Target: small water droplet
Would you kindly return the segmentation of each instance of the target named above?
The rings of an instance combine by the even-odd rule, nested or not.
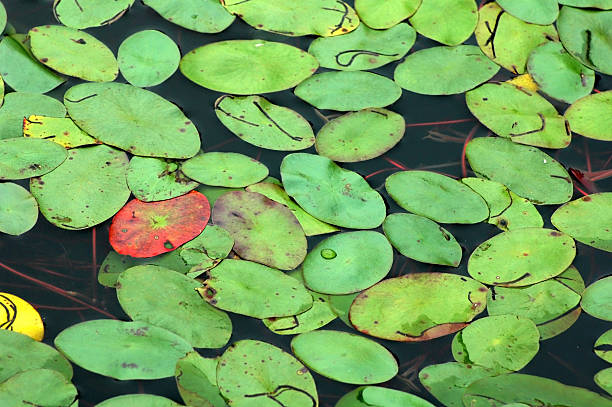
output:
[[[330,249],[322,249],[320,253],[323,258],[328,259],[332,259],[336,257],[337,255],[335,251]]]

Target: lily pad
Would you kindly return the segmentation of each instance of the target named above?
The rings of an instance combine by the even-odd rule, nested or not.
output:
[[[127,395],[123,395],[114,397],[106,400],[96,405],[95,407],[127,407],[125,406],[134,407],[183,407],[183,406],[167,398],[160,396],[148,394],[131,394]]]
[[[7,21],[7,15],[6,10],[3,4],[1,2],[0,4],[0,33],[4,31]]]
[[[205,45],[189,52],[182,59],[180,63],[180,70],[187,78],[199,85],[215,91],[233,94],[244,95],[274,92],[292,88],[313,74],[317,69],[319,65],[315,58],[301,49],[283,43],[260,40],[233,40],[216,42]]]
[[[217,33],[222,31],[231,25],[235,18],[221,4],[218,0],[184,0],[177,2],[174,0],[143,0],[144,4],[152,8],[164,18],[172,23],[191,30],[203,33]]]
[[[164,159],[149,157],[142,157],[134,156],[130,161],[129,167],[126,172],[126,178],[128,186],[136,198],[145,202],[159,201],[174,198],[183,195],[196,188],[199,184],[184,175],[179,163],[173,160]]]
[[[382,29],[391,28],[415,13],[421,4],[421,0],[388,0],[381,2],[378,0],[355,0],[355,8],[361,19],[366,25],[374,29]]]
[[[260,319],[295,315],[305,311],[312,307],[313,299],[301,282],[275,269],[257,263],[241,260],[225,259],[219,265],[208,272],[208,276],[202,287],[197,289],[203,299],[218,308],[228,311]]]
[[[17,184],[11,183],[0,183],[0,232],[12,235],[20,235],[30,230],[36,224],[38,217],[38,206],[36,201],[32,195],[24,188]]]
[[[483,198],[489,208],[489,218],[494,217],[499,215],[510,207],[512,203],[509,189],[505,186],[497,182],[481,178],[470,177],[459,180],[464,184],[471,188]]]
[[[34,369],[18,373],[0,384],[0,404],[6,406],[24,407],[28,406],[53,407],[70,407],[74,402],[77,396],[77,390],[73,384],[65,377],[59,373],[53,370],[43,369]]]
[[[581,306],[584,311],[593,317],[607,321],[612,321],[612,277],[605,277],[588,286],[582,295]]]
[[[52,171],[64,162],[68,155],[65,149],[61,146],[51,141],[38,139],[18,138],[12,138],[4,140],[0,140],[0,180],[13,180],[24,179],[43,175]]]
[[[607,346],[612,345],[612,328],[601,335],[597,340],[594,345],[595,349],[594,351],[597,356],[609,363],[612,363],[612,353]],[[597,349],[598,347],[602,347],[601,349]]]
[[[365,289],[375,284],[384,278],[390,270],[393,262],[393,250],[385,236],[378,232],[372,231],[358,231],[337,234],[324,240],[312,249],[304,261],[303,268],[303,275],[306,286],[312,290],[321,293],[338,295],[354,293]]]
[[[612,119],[608,113],[612,108],[612,91],[608,91],[586,96],[574,102],[565,112],[565,116],[568,121],[572,131],[586,137],[598,140],[612,141]]]
[[[397,407],[403,407],[407,406],[414,407],[435,407],[433,404],[415,395],[397,390],[378,386],[367,386],[362,391],[361,396],[368,405],[374,406]]]
[[[612,9],[612,3],[610,3],[610,0],[558,0],[559,4],[566,5],[574,7],[587,8],[596,8],[605,10]]]
[[[3,104],[0,110],[0,139],[19,138],[23,136],[23,119],[35,114],[56,117],[65,117],[66,113],[66,109],[62,103],[55,99],[49,96],[32,93],[22,92],[12,92],[5,95]]]
[[[284,157],[280,168],[283,184],[287,193],[305,210],[319,220],[342,227],[360,229],[370,229],[380,226],[385,217],[386,209],[384,202],[379,193],[372,189],[366,181],[357,173],[341,168],[328,158],[312,154],[294,153]]]
[[[554,159],[537,148],[518,144],[504,138],[490,137],[472,139],[467,145],[466,156],[472,169],[477,176],[499,182],[507,186],[511,191],[535,204],[557,204],[564,203],[570,200],[573,194],[573,184],[565,168]]]
[[[391,243],[402,255],[424,263],[436,264],[457,267],[461,261],[462,249],[452,234],[430,219],[417,215],[405,213],[395,213],[388,216],[383,223],[383,231]]]
[[[205,185],[218,186],[234,188],[243,187],[260,181],[267,177],[269,172],[267,167],[258,161],[245,155],[231,152],[211,152],[207,153],[202,153],[184,162],[181,167],[185,175]]]
[[[346,2],[338,0],[315,0],[292,2],[287,2],[283,0],[257,0],[253,1],[231,0],[221,0],[224,7],[233,14],[238,16],[248,24],[257,29],[272,32],[276,34],[291,36],[315,35],[326,36],[342,35],[355,29],[359,24],[359,19],[354,11]]]
[[[58,21],[66,26],[77,29],[82,29],[107,25],[113,23],[124,15],[134,2],[134,0],[117,0],[110,2],[102,2],[95,0],[81,0],[77,1],[65,0],[55,0],[53,6],[53,11]]]
[[[74,230],[87,228],[103,222],[113,216],[128,200],[130,193],[125,181],[125,173],[128,163],[127,155],[123,152],[104,145],[76,148],[68,151],[68,159],[53,171],[40,177],[30,179],[30,190],[38,202],[42,214],[51,223],[61,228]]]
[[[39,313],[31,304],[19,297],[13,294],[0,292],[0,308],[3,312],[0,315],[0,329],[14,331],[28,336],[37,341],[42,341],[45,328],[41,317]]]
[[[285,151],[292,151],[304,149],[310,147],[315,141],[313,130],[307,120],[298,113],[288,108],[273,104],[261,96],[248,96],[240,97],[228,95],[224,95],[215,102],[215,112],[220,121],[233,133],[246,142],[255,146],[272,150]]]
[[[554,23],[558,16],[559,12],[559,5],[557,0],[542,0],[535,2],[528,0],[498,0],[497,2],[506,12],[523,21],[531,24],[546,25]]]
[[[420,34],[446,45],[459,45],[469,38],[473,33],[478,21],[477,5],[475,0],[422,0],[422,3],[414,15],[409,18],[410,23],[416,30]]]
[[[374,69],[403,58],[414,44],[416,37],[416,32],[410,25],[402,23],[385,30],[373,30],[365,25],[361,25],[351,33],[331,38],[316,38],[310,45],[308,52],[317,58],[322,67],[346,71]]]
[[[108,84],[85,83],[71,87],[64,95],[64,101],[70,115],[77,125],[93,137],[105,143],[127,151],[134,155],[181,159],[193,157],[200,150],[200,137],[197,129],[178,107],[155,93],[129,85],[116,83]]]
[[[385,189],[397,204],[406,210],[441,223],[456,223],[471,224],[480,222],[488,218],[488,207],[483,198],[467,186],[449,177],[434,172],[424,171],[402,171],[389,176],[385,182]]]
[[[608,368],[598,372],[594,377],[594,380],[597,385],[608,393],[612,394],[612,368]]]
[[[109,232],[109,241],[117,253],[137,257],[151,257],[174,250],[181,245],[191,240],[200,234],[208,222],[210,215],[210,206],[205,196],[194,190],[185,195],[163,201],[146,203],[135,199],[131,201],[122,208],[113,219]]]
[[[547,148],[565,148],[571,143],[571,133],[566,125],[564,117],[559,114],[553,105],[537,93],[506,83],[492,83],[483,85],[466,93],[466,101],[469,109],[479,121],[501,137],[511,138],[513,142]]]
[[[405,121],[402,115],[385,109],[372,108],[349,113],[330,121],[323,126],[317,135],[315,146],[319,155],[327,157],[337,162],[356,162],[368,160],[384,154],[400,142],[405,132]]]
[[[186,264],[193,266],[197,270],[190,270],[188,276],[193,278],[193,273],[199,272],[198,275],[215,266],[222,260],[228,256],[234,245],[233,239],[228,231],[216,225],[207,225],[203,232],[197,237],[181,246],[178,250],[180,256]]]
[[[216,371],[218,364],[218,360],[211,358],[204,358],[196,352],[191,352],[177,362],[175,377],[179,393],[186,405],[197,407],[226,407],[227,405],[225,401],[220,394],[216,379]]]
[[[395,376],[398,372],[398,364],[395,358],[386,348],[374,341],[351,333],[327,330],[320,330],[301,334],[293,338],[291,345],[292,352],[309,368],[322,375],[339,382],[355,384],[372,384],[386,382]]]
[[[35,57],[45,65],[56,71],[69,76],[73,76],[90,82],[104,82],[113,81],[118,75],[118,64],[113,53],[106,45],[87,33],[76,29],[58,25],[47,25],[32,28],[28,34],[30,38],[31,50]],[[65,4],[70,1],[64,0]]]
[[[429,95],[446,95],[463,93],[492,78],[498,72],[499,67],[487,58],[478,47],[471,45],[460,45],[455,47],[433,47],[420,50],[410,55],[401,63],[397,67],[394,74],[395,81],[404,89],[417,93]]]
[[[296,96],[319,109],[327,109],[341,111],[353,111],[368,108],[384,107],[392,104],[400,98],[402,91],[400,87],[391,80],[386,77],[369,72],[357,71],[341,71],[339,72],[326,72],[315,75],[305,80],[297,86],[294,92]]]
[[[23,119],[23,133],[24,137],[44,139],[54,142],[66,148],[72,148],[97,144],[101,143],[83,131],[69,118],[62,118],[36,115],[32,115]]]
[[[118,52],[118,62],[120,70],[123,76],[130,84],[140,87],[147,87],[159,85],[173,75],[178,68],[181,55],[178,47],[171,38],[159,31],[155,30],[144,30],[131,35],[121,43]]]
[[[385,339],[406,342],[424,341],[453,333],[465,327],[473,318],[485,309],[487,288],[475,280],[457,275],[442,273],[415,273],[385,280],[364,291],[354,300],[350,310],[350,322],[360,331],[369,335]],[[444,307],[439,306],[444,303]]]
[[[500,214],[497,216],[491,217],[487,222],[498,227],[500,229],[504,231],[530,227],[539,228],[543,227],[544,223],[542,217],[535,206],[528,200],[517,195],[510,190],[511,205]]]
[[[361,292],[356,293],[349,294],[343,295],[327,295],[328,300],[333,312],[337,315],[340,320],[345,323],[348,327],[353,328],[349,318],[349,314],[350,308],[354,300]]]

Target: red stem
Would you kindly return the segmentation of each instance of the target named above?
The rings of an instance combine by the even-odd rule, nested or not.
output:
[[[460,123],[469,122],[474,120],[474,118],[469,118],[465,119],[450,120],[444,121],[429,122],[417,123],[412,123],[406,124],[406,127],[412,127],[431,126],[440,125],[453,124]]]
[[[462,177],[466,177],[467,175],[466,160],[466,149],[467,145],[469,142],[474,136],[479,126],[480,125],[475,125],[470,131],[464,142],[462,150],[461,159],[461,163]]]

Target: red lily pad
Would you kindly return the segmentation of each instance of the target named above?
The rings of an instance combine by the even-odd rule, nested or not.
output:
[[[126,204],[114,217],[110,228],[109,237],[110,243],[117,253],[140,258],[152,257],[166,252],[170,252],[199,235],[205,227],[210,217],[210,204],[204,195],[193,190],[188,194],[167,200],[155,202],[145,202],[135,199]]]

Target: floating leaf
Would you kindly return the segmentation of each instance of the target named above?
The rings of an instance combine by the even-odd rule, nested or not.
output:
[[[462,249],[452,234],[430,219],[417,215],[405,213],[395,213],[387,216],[383,224],[383,231],[391,243],[402,255],[421,262],[457,267],[461,261]]]
[[[187,275],[193,278],[216,266],[222,260],[228,256],[234,245],[233,239],[228,231],[216,225],[208,225],[199,236],[181,246],[178,250],[181,259],[188,265],[193,266]]]
[[[497,2],[506,12],[519,19],[525,22],[534,24],[543,25],[552,24],[557,19],[559,12],[559,5],[556,0],[542,0],[535,2],[528,0],[498,0]]]
[[[318,219],[342,227],[360,229],[370,229],[380,226],[386,214],[386,207],[379,193],[372,189],[364,179],[356,173],[343,169],[327,158],[312,154],[294,153],[284,157],[281,166],[281,174],[284,187],[288,194],[305,210]]]
[[[231,152],[211,152],[207,153],[202,153],[184,162],[181,167],[183,172],[189,177],[203,184],[215,186],[219,186],[235,188],[242,187],[261,181],[268,176],[268,170],[266,166],[254,159],[242,154]]]
[[[310,147],[315,141],[313,131],[309,123],[299,113],[287,108],[273,104],[261,96],[248,96],[240,97],[228,95],[224,95],[215,102],[215,112],[220,121],[233,133],[243,140],[255,146],[272,150],[285,151],[292,151],[304,149]]]
[[[1,2],[0,4],[0,33],[4,31],[7,21],[7,15],[6,10],[3,4]]]
[[[56,143],[66,148],[72,148],[97,144],[101,144],[96,140],[83,131],[69,118],[63,118],[34,115],[28,117],[23,119],[23,133],[24,137],[45,139]]]
[[[385,186],[386,190],[396,203],[403,208],[418,215],[424,216],[440,223],[458,223],[469,224],[481,222],[488,217],[488,206],[481,196],[465,185],[449,177],[437,173],[426,171],[401,171],[390,176],[386,179]]]
[[[83,29],[93,27],[97,27],[110,24],[122,17],[133,4],[135,0],[117,0],[110,2],[100,2],[96,0],[81,0],[77,1],[63,0],[55,0],[53,7],[53,11],[58,21],[66,26],[77,29]]]
[[[355,8],[361,19],[366,25],[374,29],[380,29],[391,28],[407,18],[413,15],[421,4],[421,0],[388,0],[381,2],[378,0],[355,0]]]
[[[612,108],[612,91],[608,91],[586,96],[574,102],[565,112],[565,116],[568,121],[572,131],[586,137],[598,140],[612,141],[612,120],[608,113]]]
[[[342,35],[355,29],[359,24],[359,19],[354,11],[346,2],[338,0],[312,0],[305,2],[287,2],[283,0],[262,0],[256,1],[222,0],[222,3],[229,12],[238,16],[254,28],[283,35],[292,36],[314,35],[327,36]]]
[[[607,362],[612,364],[612,351],[608,350],[609,349],[608,345],[612,345],[612,329],[602,334],[597,340],[594,345],[595,349],[595,354]],[[596,348],[602,346],[601,350]]]
[[[559,4],[583,8],[595,8],[607,10],[608,9],[612,9],[612,3],[608,0],[558,0]]]
[[[208,222],[210,215],[210,206],[205,196],[195,191],[191,192],[185,195],[163,201],[146,203],[135,199],[131,201],[122,208],[113,219],[109,232],[109,240],[114,249],[120,254],[129,255],[133,257],[150,257],[173,250],[184,243],[189,241],[200,234]]]
[[[4,140],[0,140],[0,180],[13,180],[24,179],[43,175],[52,171],[65,161],[67,157],[67,151],[61,146],[48,140],[19,138],[11,138]]]
[[[299,84],[294,91],[295,95],[317,108],[344,111],[353,111],[368,108],[384,107],[392,104],[400,98],[402,91],[400,87],[391,80],[386,77],[369,72],[357,71],[341,71],[339,72],[326,72],[315,75]]]
[[[127,154],[104,145],[76,148],[68,151],[68,159],[53,171],[40,177],[30,179],[30,190],[38,202],[42,214],[51,223],[61,228],[68,229],[84,229],[101,223],[115,215],[128,199],[130,192],[125,182],[125,171],[128,164]]]
[[[334,407],[372,407],[365,403],[362,398],[362,392],[365,386],[360,386],[345,394],[338,400]]]
[[[169,21],[182,27],[195,31],[203,33],[217,33],[222,31],[231,25],[235,18],[222,6],[218,0],[183,0],[178,3],[174,0],[143,0],[144,4],[152,8],[164,18]]]
[[[468,262],[468,273],[477,280],[486,284],[510,287],[518,287],[530,285],[559,275],[571,265],[576,253],[575,243],[571,237],[558,231],[540,228],[522,228],[502,233],[482,243],[474,250]]]
[[[112,51],[104,44],[88,33],[60,25],[47,25],[32,28],[28,33],[30,40],[32,53],[40,62],[54,70],[67,75],[94,82],[105,82],[112,81],[118,76],[118,64]]]
[[[361,25],[351,33],[331,38],[316,38],[310,45],[308,52],[317,58],[322,67],[334,69],[351,71],[356,70],[368,70],[380,67],[404,57],[415,43],[416,32],[410,25],[402,23],[385,30],[372,30],[365,25]]]
[[[56,407],[70,407],[74,402],[77,396],[77,390],[68,379],[57,372],[53,370],[43,369],[34,369],[18,373],[0,384],[0,404],[4,406],[27,407],[25,406]]]
[[[319,330],[301,334],[293,338],[291,345],[292,352],[309,368],[326,377],[343,383],[360,384],[380,383],[390,380],[398,373],[398,364],[394,356],[384,347],[376,342],[358,335],[345,332],[328,330]]]
[[[477,6],[475,0],[422,0],[422,3],[414,15],[410,17],[409,21],[419,34],[444,44],[449,45],[457,45],[462,43],[470,37],[476,27],[478,21]]]
[[[598,372],[594,377],[594,380],[597,385],[608,393],[612,394],[612,368],[608,368]]]
[[[349,319],[349,314],[350,308],[354,300],[361,292],[351,294],[343,295],[327,295],[329,302],[330,306],[335,314],[349,327],[354,328]]]
[[[183,195],[196,188],[199,184],[189,178],[183,173],[179,163],[173,160],[164,159],[149,157],[142,157],[134,156],[130,161],[129,167],[126,172],[126,178],[128,186],[136,198],[145,202],[159,201],[174,198]]]
[[[510,196],[510,192],[506,186],[497,182],[481,178],[471,177],[460,179],[460,181],[464,184],[471,188],[483,198],[489,208],[489,218],[494,217],[499,215],[510,207],[512,200]]]
[[[208,277],[204,283],[203,287],[196,289],[204,299],[216,307],[224,310],[260,319],[295,315],[305,311],[312,307],[313,298],[304,287],[302,283],[278,270],[257,263],[241,260],[225,259],[219,265],[208,272]]]
[[[32,195],[24,188],[17,184],[11,183],[0,183],[0,232],[17,236],[29,231],[36,224],[38,217],[38,204]]]
[[[70,115],[77,125],[93,137],[105,143],[127,151],[135,155],[182,159],[194,156],[200,149],[200,138],[196,127],[185,116],[179,108],[155,93],[129,85],[116,83],[106,84],[85,83],[71,87],[64,95],[64,101]]]
[[[433,47],[424,49],[411,54],[401,63],[397,66],[394,76],[395,81],[404,89],[417,93],[431,95],[446,95],[462,93],[471,89],[478,85],[491,79],[498,71],[499,67],[488,59],[477,46],[469,45],[460,45],[455,47]]]
[[[581,306],[584,311],[593,317],[607,321],[612,321],[612,277],[605,277],[588,286],[582,295]]]
[[[521,145],[506,139],[494,137],[472,139],[467,145],[466,156],[472,169],[477,176],[499,182],[507,186],[511,191],[535,204],[557,204],[564,203],[570,200],[573,194],[573,184],[565,168],[552,158],[537,148]]]
[[[567,127],[564,117],[559,114],[553,105],[537,93],[506,83],[492,83],[483,85],[466,93],[467,106],[480,122],[502,137],[511,138],[513,142],[547,148],[565,148],[571,143],[571,133]]]
[[[83,322],[72,326],[62,331],[54,340],[56,347],[72,362],[89,371],[120,380],[149,379],[156,379],[173,376],[176,362],[193,349],[183,338],[167,330],[142,322],[128,322],[101,319]],[[106,352],[98,352],[101,347]]]
[[[488,223],[492,224],[504,231],[530,227],[539,228],[543,227],[544,223],[542,218],[536,207],[528,200],[517,195],[510,191],[509,192],[512,204],[499,215],[492,217],[488,220]]]
[[[227,400],[229,405],[238,407],[271,406],[279,405],[295,407],[312,407],[318,404],[318,397],[315,383],[313,377],[306,367],[292,356],[281,349],[264,342],[253,340],[241,340],[230,346],[220,358],[217,370],[217,382],[222,395]]]
[[[514,77],[514,78],[504,81],[507,83],[509,83],[532,92],[536,92],[539,90],[538,86],[533,79],[529,73],[525,73]]]
[[[203,358],[196,352],[190,352],[184,357],[180,359],[177,363],[175,374],[178,390],[185,404],[196,407],[226,407],[227,405],[220,394],[216,379],[216,371],[218,363],[218,359],[207,358]]]
[[[305,259],[307,248],[307,242],[303,231],[297,219],[288,208],[258,193],[242,191],[227,192],[217,200],[213,214],[213,222],[229,231],[235,242],[234,251],[242,258],[284,270],[290,270],[296,268]]]
[[[487,288],[475,280],[457,275],[442,273],[415,273],[385,280],[362,292],[354,301],[350,309],[350,321],[360,331],[369,335],[390,340],[409,342],[428,340],[453,333],[461,329],[485,308]],[[439,306],[443,303],[444,307]]]
[[[274,92],[292,88],[313,74],[318,67],[318,62],[313,56],[298,48],[283,43],[260,40],[230,40],[211,43],[191,51],[183,57],[180,63],[180,70],[187,78],[199,85],[212,90],[220,92],[243,95]]]
[[[114,397],[106,400],[96,405],[95,407],[127,407],[125,406],[134,407],[184,407],[167,398],[155,395],[147,394],[130,394],[128,395],[123,395]]]
[[[65,117],[66,113],[65,107],[57,100],[48,96],[33,93],[19,92],[13,92],[5,95],[3,103],[0,109],[0,139],[19,138],[23,136],[23,132],[22,127],[24,118],[28,117],[34,114],[56,117]]]
[[[315,146],[319,155],[327,157],[337,162],[355,162],[368,160],[384,154],[401,141],[405,131],[405,120],[400,114],[384,109],[372,108],[348,113],[330,121],[323,126],[317,135]]]
[[[384,278],[390,270],[393,262],[393,249],[383,234],[373,231],[357,231],[337,234],[324,240],[312,249],[304,261],[303,268],[303,275],[306,286],[316,292],[338,295],[354,293],[370,287]]]
[[[44,326],[40,315],[34,307],[26,301],[19,297],[8,293],[0,293],[0,308],[2,311],[0,314],[0,330],[8,330],[20,333],[28,336],[37,341],[42,341],[44,334]]]
[[[361,396],[366,403],[373,406],[398,407],[403,407],[407,406],[414,407],[435,407],[433,404],[415,395],[405,392],[388,388],[375,386],[367,386],[362,391]]]

